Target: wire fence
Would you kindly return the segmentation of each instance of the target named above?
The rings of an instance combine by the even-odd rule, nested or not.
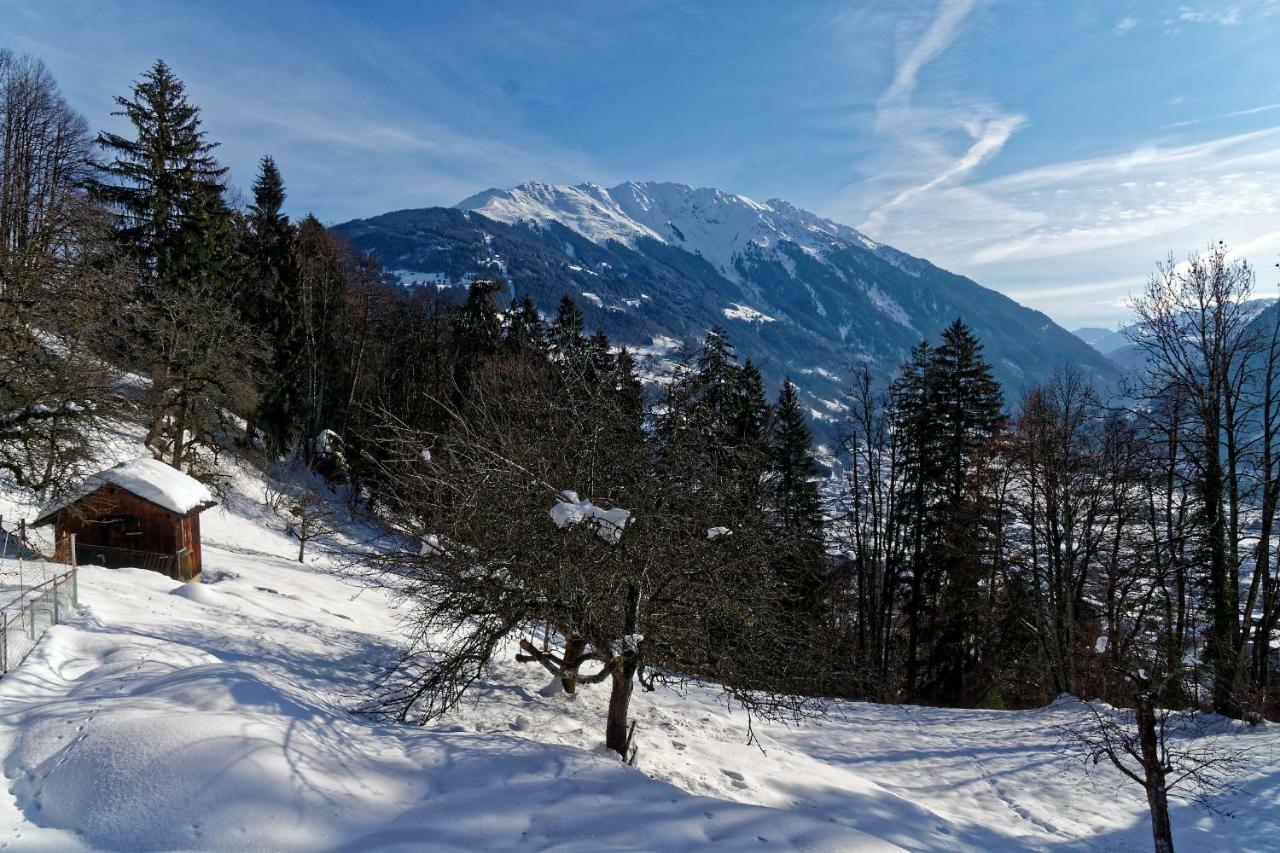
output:
[[[0,553],[13,556],[0,557],[0,673],[6,673],[22,662],[48,628],[69,618],[76,610],[78,603],[77,572],[73,537],[56,549],[55,559],[63,558],[66,562],[53,562],[42,559],[29,559],[30,555],[38,556],[24,544],[14,544],[12,534],[0,534]]]

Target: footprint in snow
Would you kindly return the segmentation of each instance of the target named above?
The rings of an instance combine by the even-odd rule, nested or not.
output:
[[[735,787],[740,788],[746,788],[747,786],[744,775],[739,772],[722,768],[721,773],[730,779]]]

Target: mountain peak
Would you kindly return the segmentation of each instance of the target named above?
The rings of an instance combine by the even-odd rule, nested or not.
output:
[[[780,243],[791,243],[817,259],[832,248],[851,243],[873,252],[882,247],[859,232],[776,198],[763,203],[746,196],[708,187],[698,188],[676,182],[628,181],[610,188],[587,182],[573,186],[530,182],[505,190],[488,190],[460,202],[457,206],[505,223],[532,222],[544,226],[556,221],[596,243],[618,242],[633,248],[644,238],[670,244],[702,256],[724,275],[737,281],[737,260],[752,250],[775,254]]]

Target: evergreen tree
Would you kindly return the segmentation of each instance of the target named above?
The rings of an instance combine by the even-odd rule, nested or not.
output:
[[[292,431],[301,418],[297,380],[297,360],[301,331],[298,284],[292,249],[294,230],[282,208],[286,197],[283,179],[272,157],[263,156],[253,187],[253,201],[249,208],[247,248],[249,275],[240,301],[247,321],[267,337],[268,345],[263,364],[258,366],[261,387],[260,402],[249,429],[251,437],[255,426],[261,427],[270,445],[282,449],[290,444]]]
[[[969,461],[984,442],[1003,428],[1005,421],[1002,392],[992,374],[990,365],[982,358],[982,346],[968,326],[958,318],[943,332],[941,344],[934,353],[933,364],[937,379],[937,397],[934,415],[940,442],[938,450],[945,467],[944,498],[953,506],[962,496]]]
[[[965,610],[970,605],[977,579],[967,553],[977,539],[978,516],[967,504],[974,462],[983,446],[1004,427],[1002,393],[981,353],[983,348],[967,325],[957,319],[943,332],[941,344],[935,348],[924,342],[917,346],[894,385],[895,423],[901,436],[910,534],[910,595],[907,602],[908,638],[906,675],[908,699],[918,699],[918,691],[928,692],[934,702],[956,702],[965,688],[967,633]]]
[[[503,284],[497,280],[476,278],[471,283],[467,298],[454,319],[453,332],[455,404],[459,405],[470,393],[473,374],[485,361],[497,352],[501,343],[501,326],[492,295],[502,290]]]
[[[783,383],[774,409],[768,443],[769,471],[768,510],[781,536],[792,546],[783,553],[778,569],[799,616],[812,625],[821,620],[823,599],[822,557],[823,551],[823,520],[821,502],[816,479],[819,473],[811,449],[811,434],[800,403],[796,386],[787,377]]]
[[[532,297],[526,295],[521,301],[511,300],[510,317],[503,343],[504,350],[511,354],[529,351],[542,352],[546,346],[546,329]]]
[[[194,245],[188,230],[192,220],[210,217],[213,197],[221,197],[224,172],[212,154],[217,144],[208,141],[200,125],[199,109],[187,101],[184,86],[161,59],[134,85],[131,96],[114,99],[121,109],[114,114],[126,117],[134,127],[134,139],[110,132],[100,132],[97,142],[110,159],[98,166],[103,176],[92,185],[95,193],[122,216],[120,234],[150,274],[152,284],[163,288],[183,285],[182,276],[193,268],[188,256]]]
[[[586,342],[582,332],[583,316],[581,310],[569,295],[565,294],[560,301],[556,316],[551,325],[550,336],[550,346],[555,357],[562,361],[571,362],[575,361],[582,355]]]
[[[610,350],[610,344],[608,338],[602,330],[598,330],[587,340],[586,351],[586,360],[587,378],[589,382],[596,383],[606,382],[612,385],[614,379],[615,359]]]
[[[758,448],[764,443],[769,424],[770,412],[765,397],[763,378],[758,368],[748,359],[744,363],[738,373],[733,406],[730,417],[731,431],[737,444],[745,448]]]
[[[783,383],[773,413],[773,421],[769,439],[772,507],[781,530],[820,540],[822,525],[821,503],[816,480],[819,472],[813,457],[811,433],[800,404],[796,386],[787,378]]]

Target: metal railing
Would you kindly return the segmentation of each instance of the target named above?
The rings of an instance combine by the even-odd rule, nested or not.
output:
[[[73,543],[75,565],[96,565],[108,568],[139,568],[163,573],[174,577],[174,559],[172,555],[152,552],[82,543]]]
[[[6,673],[20,663],[34,647],[45,630],[71,616],[78,606],[77,569],[73,561],[69,566],[47,562],[17,559],[0,561],[0,591],[4,596],[0,603],[0,673]],[[74,553],[74,539],[68,544],[67,553]]]

